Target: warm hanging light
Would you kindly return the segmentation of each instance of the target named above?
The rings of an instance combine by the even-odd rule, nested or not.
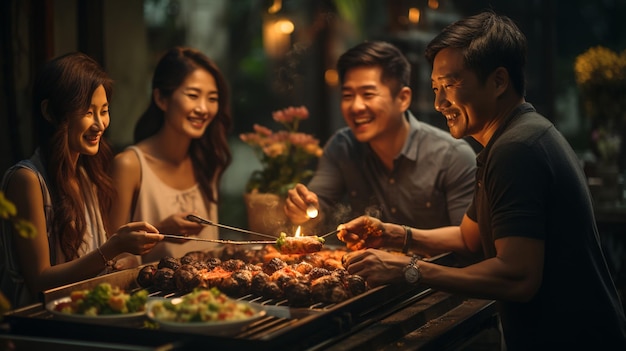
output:
[[[437,0],[428,0],[428,4],[429,8],[437,10],[439,6],[439,1]]]
[[[282,0],[274,0],[273,4],[272,5],[268,10],[269,15],[270,14],[274,14],[279,12],[282,8]]]
[[[338,73],[336,69],[327,69],[324,74],[325,81],[328,86],[337,86],[339,81]]]
[[[274,19],[268,18],[264,20],[263,29],[263,41],[265,50],[268,56],[275,58],[281,57],[283,55],[287,52],[291,44],[290,36],[296,28],[293,22],[285,18],[279,19]]]
[[[409,8],[408,19],[410,23],[415,24],[419,23],[420,17],[420,10],[417,8],[411,7],[413,8]]]
[[[274,25],[276,31],[281,33],[287,35],[291,34],[294,30],[295,27],[293,23],[289,20],[285,19],[280,19],[282,20],[278,20]]]

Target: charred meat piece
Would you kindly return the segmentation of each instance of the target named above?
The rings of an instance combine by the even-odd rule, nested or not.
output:
[[[328,259],[324,260],[324,267],[330,270],[335,270],[344,269],[344,267],[341,261],[333,258],[326,258]]]
[[[179,268],[181,264],[179,259],[170,256],[166,256],[161,259],[158,264],[157,268],[161,269],[162,268],[169,268],[175,271]]]
[[[243,269],[246,265],[247,264],[243,261],[238,259],[231,259],[224,261],[221,265],[222,268],[227,271],[234,272]]]
[[[221,256],[220,256],[223,261],[226,261],[230,259],[241,259],[244,255],[245,257],[245,250],[241,250],[235,245],[224,245],[224,246],[221,252]]]
[[[177,289],[180,293],[186,293],[190,292],[195,288],[201,285],[203,281],[197,270],[193,265],[189,264],[183,264],[179,269],[174,272],[174,279],[175,285]]]
[[[331,275],[337,278],[341,281],[345,281],[344,280],[349,274],[349,273],[346,269],[342,268],[340,269],[336,269],[331,271]]]
[[[276,272],[271,276],[270,276],[273,282],[277,284],[279,288],[283,289],[284,288],[284,284],[291,280],[295,278],[293,275],[288,274],[281,270]]]
[[[277,271],[287,266],[287,264],[279,258],[272,258],[269,262],[265,263],[262,268],[263,272],[269,275],[271,275]]]
[[[364,278],[358,275],[347,275],[344,279],[344,283],[348,290],[352,296],[356,296],[363,293],[367,290],[367,284]]]
[[[247,263],[243,269],[248,270],[252,272],[262,272],[262,267],[259,265],[248,263]]]
[[[208,266],[207,269],[210,270],[215,268],[216,267],[221,265],[222,261],[221,259],[216,257],[212,257],[207,259],[206,262]]]
[[[192,266],[198,270],[210,270],[209,265],[207,262],[203,261],[195,261],[191,263]]]
[[[314,236],[310,236],[288,237],[285,233],[281,233],[280,237],[276,240],[276,246],[279,252],[283,254],[304,254],[321,251],[323,247],[324,239],[320,237]]]
[[[202,278],[205,287],[219,287],[222,283],[223,280],[229,278],[233,273],[225,270],[220,266],[210,270],[206,271],[202,271],[200,274]]]
[[[288,281],[294,278],[301,278],[303,275],[297,271],[288,266],[273,273],[270,278],[273,282],[277,283],[280,288],[283,288],[284,284]]]
[[[285,298],[287,298],[290,306],[297,307],[307,306],[311,305],[311,292],[310,285],[306,282],[293,278],[284,283],[283,289]]]
[[[154,279],[154,285],[158,290],[167,291],[175,291],[176,285],[174,279],[174,275],[175,271],[171,268],[163,267],[165,268],[160,268],[155,272]]]
[[[315,267],[309,272],[308,277],[310,281],[312,281],[326,275],[330,275],[331,273],[332,272],[325,268]]]
[[[193,251],[186,253],[180,260],[181,264],[191,264],[194,262],[203,262],[207,260],[206,254],[202,251]]]
[[[324,276],[313,281],[311,285],[311,295],[313,300],[317,302],[336,303],[346,300],[350,297],[348,292],[339,278],[331,274],[331,275]]]
[[[306,262],[310,264],[314,267],[324,267],[324,257],[319,254],[315,253],[314,254],[310,254],[303,257],[301,261]]]
[[[151,287],[154,283],[154,277],[157,270],[157,267],[153,265],[147,265],[143,267],[142,267],[139,272],[136,279],[139,286],[143,287],[141,288],[146,288]]]
[[[301,262],[292,265],[292,268],[302,274],[307,274],[314,268],[310,263],[306,262]]]
[[[180,259],[180,264],[183,265],[188,264],[186,265],[191,265],[199,261],[194,257],[189,255],[190,256],[186,255]]]
[[[248,270],[242,270],[234,272],[230,276],[222,280],[218,287],[221,291],[230,296],[239,297],[248,294],[251,286],[252,280],[252,272]]]
[[[204,259],[205,255],[201,252],[195,251],[185,254],[180,260],[181,267],[183,265],[191,265],[198,270],[204,269],[208,269],[210,267]]]
[[[264,296],[264,291],[269,283],[271,283],[270,276],[267,274],[263,272],[259,272],[253,276],[250,289],[251,293],[258,296]]]
[[[264,288],[262,296],[273,299],[278,299],[283,297],[283,289],[275,282],[270,281]]]

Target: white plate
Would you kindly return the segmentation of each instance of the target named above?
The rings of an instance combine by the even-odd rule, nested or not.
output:
[[[159,324],[161,329],[176,332],[197,333],[210,335],[225,336],[233,336],[241,331],[252,322],[266,316],[266,311],[261,305],[243,301],[235,301],[238,303],[245,304],[251,307],[256,312],[248,318],[244,319],[229,321],[193,322],[179,322],[167,321],[157,318],[153,312],[153,307],[157,304],[161,304],[167,298],[149,298],[146,304],[146,314],[149,319]]]
[[[46,306],[47,311],[53,314],[55,318],[67,321],[92,323],[114,325],[128,325],[141,320],[145,317],[145,311],[139,312],[121,314],[107,315],[99,315],[95,316],[79,314],[64,313],[56,310],[56,306],[61,303],[66,303],[71,301],[71,297],[65,297],[63,298],[57,299],[47,303]]]

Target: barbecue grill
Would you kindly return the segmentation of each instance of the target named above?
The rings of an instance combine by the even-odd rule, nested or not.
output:
[[[102,282],[108,282],[130,291],[140,288],[135,281],[139,268],[117,272],[49,290],[43,293],[41,303],[14,310],[5,315],[8,333],[0,333],[0,346],[3,338],[15,343],[40,343],[49,349],[54,345],[62,345],[61,349],[66,349],[70,345],[80,345],[81,350],[96,350],[109,348],[140,350],[215,350],[228,349],[279,350],[398,350],[407,349],[432,350],[461,349],[463,345],[472,344],[477,336],[496,330],[497,320],[493,301],[470,299],[442,292],[423,286],[389,285],[377,287],[339,303],[319,303],[305,307],[290,307],[286,300],[273,300],[251,295],[238,298],[260,304],[266,308],[267,315],[251,324],[237,335],[227,337],[165,331],[157,329],[145,319],[122,325],[103,325],[57,319],[44,308],[46,303],[65,296],[76,289],[89,289]],[[438,263],[455,266],[459,264],[459,260],[452,254],[446,254],[430,259]],[[150,291],[152,296],[165,296],[161,291]]]

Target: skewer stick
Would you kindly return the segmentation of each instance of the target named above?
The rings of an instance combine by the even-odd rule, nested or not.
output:
[[[197,238],[199,237],[189,236],[175,235],[171,234],[157,233],[162,235],[167,238],[171,238],[175,239],[186,240],[202,241],[207,242],[224,244],[243,245],[266,244],[276,244],[276,241],[235,241],[231,240],[213,239]]]
[[[338,229],[334,230],[319,237],[323,238],[327,237],[331,235],[336,234],[341,230]]]

